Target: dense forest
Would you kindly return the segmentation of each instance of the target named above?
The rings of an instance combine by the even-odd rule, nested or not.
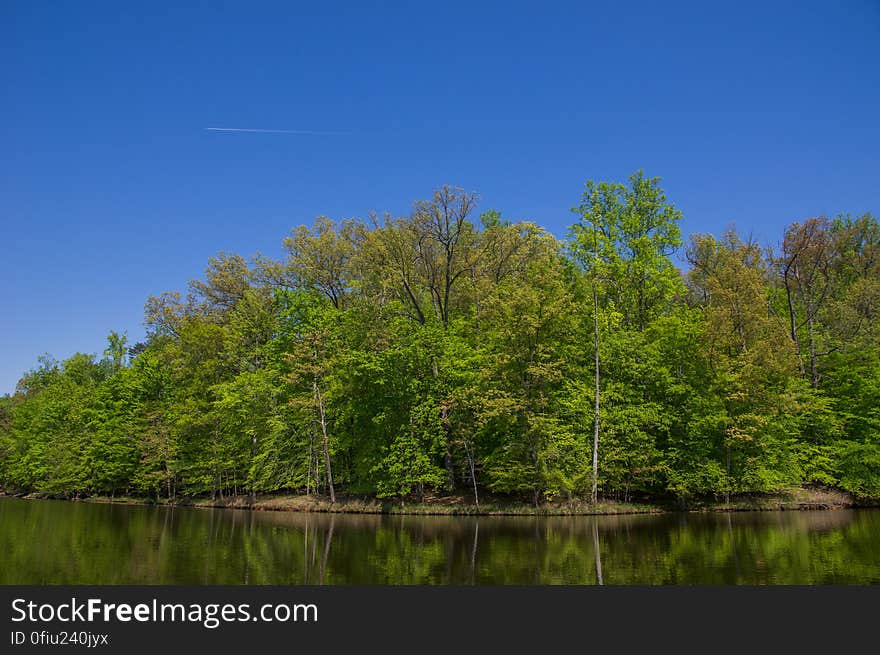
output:
[[[219,498],[282,491],[322,495],[335,503],[338,493],[421,499],[429,494],[504,494],[536,504],[555,499],[695,499],[814,486],[840,488],[862,499],[880,499],[880,225],[872,215],[809,218],[789,225],[770,248],[738,233],[680,235],[681,215],[654,179],[638,171],[624,183],[587,182],[564,241],[532,222],[511,222],[494,210],[479,212],[475,194],[443,186],[404,215],[338,220],[321,217],[284,238],[284,259],[222,253],[210,259],[204,279],[146,300],[146,341],[130,344],[125,335],[111,332],[102,355],[76,354],[61,363],[45,356],[0,403],[0,485],[8,491],[63,496],[130,494],[172,499],[200,496]],[[684,253],[686,267],[675,266],[674,253]]]

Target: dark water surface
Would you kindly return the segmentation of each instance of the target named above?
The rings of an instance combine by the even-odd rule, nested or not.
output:
[[[822,511],[644,515],[589,517],[444,517],[312,514],[114,505],[0,498],[0,584],[544,584],[749,584],[880,584],[880,509]]]

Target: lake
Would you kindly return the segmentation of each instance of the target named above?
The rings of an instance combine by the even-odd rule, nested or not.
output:
[[[165,584],[300,585],[304,584],[455,585],[596,585],[775,585],[880,584],[880,509],[563,517],[475,517],[327,514],[159,507],[28,500],[0,497],[0,584]]]

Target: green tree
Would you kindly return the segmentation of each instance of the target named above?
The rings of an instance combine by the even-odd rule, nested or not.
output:
[[[670,257],[681,242],[678,224],[682,215],[667,199],[659,184],[659,178],[646,178],[641,170],[630,176],[628,186],[617,183],[587,181],[580,205],[572,210],[580,216],[571,229],[570,247],[574,257],[584,269],[591,288],[593,335],[593,367],[594,387],[592,503],[598,501],[601,371],[600,361],[602,313],[607,315],[606,322],[615,323],[614,316],[620,314],[620,328],[644,331],[650,321],[671,309],[675,298],[683,289],[682,280]]]

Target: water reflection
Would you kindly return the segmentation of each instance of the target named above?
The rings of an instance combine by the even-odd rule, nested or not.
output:
[[[0,584],[527,584],[643,584],[880,584],[880,510],[647,515],[595,517],[438,517],[312,514],[123,506],[0,498]]]

